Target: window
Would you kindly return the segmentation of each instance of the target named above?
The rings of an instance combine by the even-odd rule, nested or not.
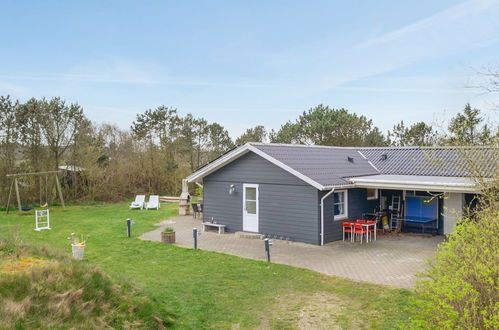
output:
[[[370,188],[368,188],[367,191],[367,200],[373,200],[378,199],[378,189]]]
[[[245,187],[245,209],[248,214],[257,214],[257,188],[255,187]]]
[[[334,220],[337,220],[346,219],[348,216],[347,193],[346,189],[345,191],[338,191],[334,193]]]

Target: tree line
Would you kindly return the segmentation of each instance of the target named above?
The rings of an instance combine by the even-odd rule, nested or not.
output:
[[[467,104],[461,112],[451,119],[445,132],[438,131],[428,123],[420,122],[408,126],[402,121],[386,134],[373,124],[372,120],[343,109],[335,109],[325,105],[319,105],[303,112],[297,119],[285,123],[277,130],[267,130],[263,125],[249,128],[233,141],[227,130],[219,123],[211,123],[203,118],[197,118],[190,114],[183,116],[174,108],[162,106],[138,114],[129,129],[122,129],[114,125],[94,123],[87,118],[81,106],[76,103],[69,103],[58,97],[50,99],[31,99],[24,103],[7,96],[0,96],[0,165],[1,203],[5,204],[9,183],[6,174],[11,173],[57,170],[60,165],[72,165],[85,170],[66,173],[70,178],[64,181],[65,196],[72,201],[94,200],[115,201],[140,193],[153,193],[169,195],[179,195],[181,180],[199,167],[238,145],[250,142],[292,143],[345,146],[420,146],[443,145],[481,145],[495,143],[499,140],[497,127],[486,122],[481,111]],[[23,201],[34,204],[41,188],[51,191],[53,187],[41,187],[43,183],[27,177],[22,186]]]

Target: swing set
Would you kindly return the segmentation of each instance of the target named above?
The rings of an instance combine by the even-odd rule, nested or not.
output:
[[[19,213],[23,211],[20,194],[19,185],[27,185],[23,182],[19,182],[19,178],[34,177],[36,180],[37,176],[39,180],[40,196],[40,206],[44,207],[48,206],[49,200],[48,201],[49,193],[49,178],[51,177],[54,179],[55,185],[62,207],[65,208],[64,200],[58,175],[61,171],[48,171],[44,172],[21,173],[13,174],[7,174],[6,176],[12,180],[10,187],[6,210],[8,214],[13,190],[15,190]],[[45,202],[43,205],[42,195],[43,197],[43,178],[45,182]]]

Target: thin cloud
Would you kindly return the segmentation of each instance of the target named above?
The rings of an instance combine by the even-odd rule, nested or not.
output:
[[[184,86],[215,87],[240,88],[301,88],[303,86],[282,84],[256,83],[234,82],[207,81],[199,80],[182,80],[155,78],[145,79],[129,77],[123,77],[111,78],[107,75],[75,74],[47,74],[45,75],[0,75],[0,79],[28,81],[45,81],[66,82],[70,81],[75,82],[108,83],[113,84],[124,84],[147,85],[161,85]]]
[[[212,82],[197,80],[190,81],[182,80],[163,80],[159,79],[143,81],[144,80],[122,79],[108,79],[102,76],[63,74],[54,74],[42,76],[27,76],[21,75],[17,76],[11,75],[0,75],[0,79],[34,81],[52,81],[67,82],[65,81],[98,83],[121,84],[152,85],[188,86],[209,87],[236,88],[266,88],[289,89],[307,89],[305,86],[294,85],[251,83],[225,82]],[[342,86],[329,82],[324,84],[324,88],[329,90],[346,91],[376,92],[381,93],[462,93],[468,93],[477,94],[478,92],[471,89],[463,88],[408,88],[386,87]],[[26,94],[26,90],[15,88],[15,85],[0,83],[0,89],[12,90],[16,94]],[[112,111],[118,109],[108,109]]]
[[[333,90],[352,91],[374,92],[385,93],[425,93],[448,94],[461,94],[466,93],[473,94],[477,94],[477,92],[469,89],[461,88],[454,88],[456,89],[448,88],[405,88],[383,87],[346,87],[338,86],[336,87],[332,87]]]
[[[433,28],[433,27],[456,21],[461,20],[461,24],[466,24],[466,20],[464,18],[474,15],[478,15],[489,9],[490,7],[497,6],[499,2],[492,0],[470,0],[450,8],[449,8],[427,18],[382,35],[371,39],[358,45],[356,48],[361,49],[389,42],[396,40],[417,32]]]

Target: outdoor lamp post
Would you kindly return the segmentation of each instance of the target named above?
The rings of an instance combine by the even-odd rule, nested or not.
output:
[[[273,242],[273,241],[267,238],[264,241],[265,250],[267,261],[270,262],[270,246],[272,246]]]

